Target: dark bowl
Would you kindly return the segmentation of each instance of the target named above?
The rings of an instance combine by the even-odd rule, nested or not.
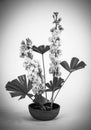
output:
[[[40,109],[38,104],[34,103],[33,103],[28,106],[30,114],[32,115],[32,117],[38,120],[40,120],[45,121],[55,119],[53,118],[57,117],[58,114],[60,110],[60,105],[55,103],[53,103],[53,108],[50,110],[51,109],[47,110],[42,110]],[[50,106],[50,103],[46,103],[45,106]]]

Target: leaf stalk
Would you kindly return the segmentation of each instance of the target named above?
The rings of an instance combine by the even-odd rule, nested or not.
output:
[[[46,81],[45,70],[44,59],[44,55],[42,53],[42,59],[43,65],[44,77],[44,82],[46,88]],[[45,96],[47,100],[47,92],[45,92]]]
[[[63,86],[71,74],[71,71],[66,78],[62,85]],[[54,102],[55,100],[61,89],[61,87],[56,94],[53,100]]]

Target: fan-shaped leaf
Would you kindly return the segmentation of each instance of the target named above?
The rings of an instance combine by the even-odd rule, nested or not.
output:
[[[26,95],[22,95],[19,99],[19,100],[25,98]]]
[[[62,61],[60,64],[68,71],[70,72],[70,68],[68,63],[66,62],[68,61]]]
[[[48,83],[46,83],[46,86],[50,89],[51,89],[51,85]]]
[[[56,90],[61,88],[62,87],[62,83],[65,81],[61,78],[60,77],[57,81],[56,85],[55,85],[53,90],[56,91]]]
[[[18,76],[18,78],[20,82],[21,83],[23,83],[21,84],[26,86],[27,84],[26,75],[20,75],[22,76]]]
[[[26,95],[24,93],[20,92],[12,92],[10,93],[11,97],[17,97],[15,96]]]
[[[86,66],[85,62],[81,61],[80,64],[79,62],[75,68],[76,70],[84,68]]]
[[[37,47],[35,46],[33,46],[32,49],[37,52],[43,54],[49,50],[50,48],[51,47],[47,45],[47,46],[42,45]]]
[[[17,91],[21,91],[17,86],[16,88],[16,84],[15,86],[12,82],[8,82],[6,85],[6,90],[9,91],[13,91],[13,90]]]
[[[57,87],[63,83],[64,81],[65,80],[60,77],[58,80],[58,81],[56,85]]]
[[[53,89],[57,84],[58,78],[56,77],[54,77],[53,80]]]
[[[18,76],[18,80],[16,79],[12,80],[12,81],[7,83],[6,85],[6,89],[7,91],[11,91],[10,95],[12,96],[10,97],[22,96],[18,99],[26,98],[25,97],[32,88],[32,86],[31,82],[28,82],[28,86],[27,83],[26,76],[24,75],[20,75],[22,76]],[[31,96],[32,96],[32,95],[31,94]]]
[[[52,91],[56,91],[56,90],[61,88],[62,87],[62,83],[65,81],[61,78],[54,77],[53,79],[53,83],[51,80],[50,83],[46,83],[46,87],[47,85],[48,89],[46,89],[46,92]]]
[[[52,91],[53,86],[52,88],[53,85],[51,80],[50,83],[46,83],[46,86],[49,88],[44,91],[48,92],[46,91]]]
[[[51,89],[46,89],[45,92],[51,92],[53,90]]]
[[[50,85],[53,85],[52,81],[50,81]]]
[[[32,47],[33,51],[35,51],[39,53],[41,53],[39,49],[37,48],[39,47],[34,46]]]
[[[26,93],[26,91],[20,82],[16,79],[12,80],[12,81],[7,83],[6,86],[6,90],[10,91],[8,90],[10,89],[14,89],[11,91],[15,90],[16,91],[20,91],[21,93],[21,91],[25,93]]]
[[[26,92],[27,90],[27,83],[26,76],[24,75],[20,75],[22,76],[18,76],[19,81],[24,89]]]
[[[70,63],[70,69],[74,69],[74,68],[77,64],[79,61],[79,59],[75,57],[73,57]]]

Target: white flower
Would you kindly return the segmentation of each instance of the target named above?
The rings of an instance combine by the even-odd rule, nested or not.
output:
[[[44,93],[46,89],[45,84],[40,84],[38,92],[40,94]]]
[[[31,48],[32,46],[32,42],[28,37],[26,40],[27,48]]]
[[[61,73],[60,68],[58,64],[57,65],[51,64],[51,67],[49,69],[49,73],[51,74],[55,74],[56,78],[57,77],[61,76]]]
[[[43,84],[39,84],[38,82],[36,83],[31,84],[33,85],[33,86],[32,90],[34,94],[42,94],[45,90],[45,85]]]
[[[42,70],[40,66],[38,61],[29,59],[30,58],[27,58],[25,64],[24,63],[25,67],[25,68],[28,72],[28,80],[33,81],[31,82],[37,84],[41,84],[45,81],[43,81]]]
[[[33,63],[36,68],[39,68],[40,66],[39,62],[37,60],[33,60]]]
[[[37,82],[41,83],[41,79],[37,74],[36,72],[29,71],[27,78],[28,76],[28,80],[29,80],[34,83],[38,83]]]
[[[25,55],[26,47],[23,41],[22,41],[20,49],[20,57],[24,57]]]
[[[50,49],[58,49],[61,45],[60,40],[56,39],[55,43],[54,43],[50,45]]]
[[[53,38],[54,37],[57,37],[61,32],[59,29],[55,29],[52,33]]]
[[[55,42],[56,46],[60,47],[61,46],[61,42],[60,39],[56,39],[56,44]]]
[[[52,62],[56,62],[60,63],[61,61],[61,53],[60,55],[58,54],[53,53],[55,54],[49,54],[49,57]],[[55,55],[56,55],[56,56],[55,57]]]
[[[52,74],[55,72],[55,68],[54,67],[50,67],[49,69],[49,73]]]
[[[28,56],[25,60],[25,63],[24,61],[23,65],[26,70],[29,70],[31,66],[31,61],[32,61]]]
[[[50,50],[52,50],[59,49],[57,48],[60,47],[55,44],[51,44],[50,46]]]
[[[56,58],[57,56],[63,54],[61,53],[61,49],[58,49],[60,48],[53,46],[55,47],[52,46],[50,50],[50,54],[54,54]]]
[[[20,52],[20,57],[25,58],[23,57],[28,57],[32,59],[33,58],[32,49],[32,42],[28,37],[26,40],[26,44],[23,40],[21,43]]]
[[[36,83],[41,84],[41,79],[37,74],[33,82]]]
[[[40,87],[36,84],[32,84],[33,86],[32,90],[34,94],[37,94],[38,92],[38,87]]]
[[[33,53],[32,49],[28,49],[28,51],[26,48],[25,53],[27,56],[27,53],[31,53],[32,54]]]
[[[49,37],[48,41],[49,39],[49,42],[54,43],[55,43],[55,39],[56,41],[55,37]]]
[[[40,71],[41,73],[42,70],[38,61],[32,59],[28,57],[27,56],[23,65],[27,71],[27,69],[30,69],[30,71],[34,71],[38,73]]]

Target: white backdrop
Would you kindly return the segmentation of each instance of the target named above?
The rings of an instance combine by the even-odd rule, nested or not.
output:
[[[13,129],[19,129],[19,130],[24,128],[33,130],[44,129],[49,129],[49,126],[51,130],[59,129],[66,130],[70,129],[75,130],[73,129],[85,128],[89,127],[90,113],[90,98],[91,90],[90,86],[91,80],[90,82],[91,70],[91,59],[90,54],[91,44],[90,46],[91,40],[91,26],[90,21],[91,23],[90,8],[90,2],[87,0],[56,0],[15,0],[17,1],[11,0],[4,0],[0,2],[0,31],[0,103],[1,113],[2,117],[1,122],[3,124],[2,128]],[[53,28],[52,20],[53,22],[52,15],[55,11],[59,12],[60,16],[63,18],[61,23],[64,29],[61,35],[62,45],[62,60],[66,60],[69,62],[71,58],[75,56],[82,60],[86,62],[87,65],[85,69],[74,72],[70,77],[60,92],[56,100],[56,102],[60,104],[62,108],[58,119],[50,122],[36,122],[32,120],[32,123],[26,119],[29,115],[27,108],[28,104],[32,102],[28,98],[18,101],[17,98],[12,99],[9,94],[5,89],[5,85],[8,81],[13,79],[20,75],[25,73],[23,66],[22,68],[23,60],[19,56],[19,49],[21,41],[26,39],[28,36],[32,40],[34,45],[39,45],[43,44],[46,45],[50,44],[47,39],[51,36],[50,30],[52,26]],[[45,60],[47,81],[52,78],[48,73],[48,54],[45,54]],[[35,53],[35,57],[41,61],[41,56]],[[19,120],[22,125],[20,125],[18,121],[15,120]],[[63,73],[68,74],[64,70]]]

